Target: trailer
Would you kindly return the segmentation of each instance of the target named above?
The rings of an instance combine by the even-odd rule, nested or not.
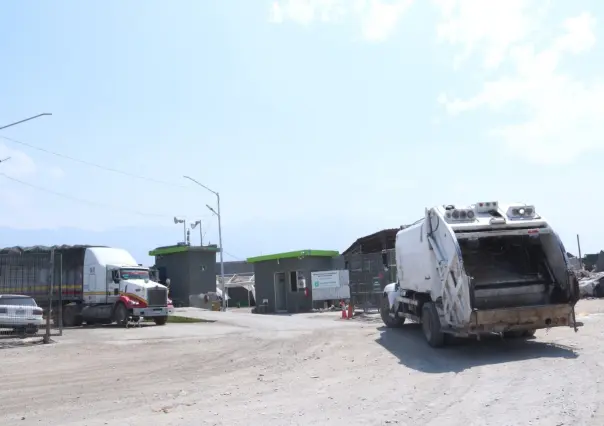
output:
[[[574,307],[579,298],[578,280],[569,266],[566,251],[559,237],[546,220],[537,213],[534,206],[521,203],[501,204],[495,201],[477,203],[463,208],[452,205],[439,206],[425,210],[425,216],[414,224],[397,232],[395,248],[397,280],[385,287],[382,296],[381,317],[387,327],[401,327],[406,319],[420,323],[427,342],[435,348],[445,345],[447,335],[463,337],[478,336],[495,333],[510,337],[532,336],[537,329],[570,326],[577,330]]]
[[[130,253],[123,249],[99,246],[73,245],[64,245],[49,247],[42,246],[26,247],[15,247],[0,249],[0,294],[18,294],[32,296],[39,306],[52,313],[54,322],[59,323],[58,312],[62,312],[62,325],[69,327],[85,324],[109,324],[114,322],[125,326],[129,320],[137,320],[143,317],[152,318],[157,325],[163,325],[167,323],[169,301],[167,287],[152,280],[149,269],[137,263]]]

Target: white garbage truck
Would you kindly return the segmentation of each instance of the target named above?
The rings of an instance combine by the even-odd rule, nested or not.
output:
[[[579,298],[578,280],[569,267],[565,249],[560,239],[545,219],[538,214],[534,206],[521,203],[501,204],[497,201],[481,202],[465,207],[447,205],[426,209],[424,217],[412,225],[397,232],[395,247],[397,282],[386,285],[382,295],[381,317],[387,327],[401,327],[406,319],[420,323],[428,345],[439,348],[445,344],[447,335],[462,337],[478,336],[495,333],[510,337],[532,336],[537,329],[568,326],[577,330],[574,307]]]
[[[0,294],[17,294],[32,296],[39,306],[48,311],[51,304],[53,320],[56,324],[59,320],[58,314],[61,310],[63,326],[71,327],[86,324],[109,324],[114,322],[125,326],[129,320],[136,320],[142,317],[152,319],[158,325],[165,325],[168,318],[170,301],[168,297],[168,287],[153,281],[149,268],[139,265],[129,252],[121,248],[81,245],[63,245],[51,247],[42,246],[24,247],[12,247],[0,249]]]

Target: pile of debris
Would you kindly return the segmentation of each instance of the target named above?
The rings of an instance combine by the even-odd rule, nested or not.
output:
[[[584,264],[576,258],[569,258],[571,267],[574,271],[579,281],[580,296],[583,298],[595,297],[600,298],[604,297],[604,251],[601,251],[594,260],[594,261],[589,264]]]

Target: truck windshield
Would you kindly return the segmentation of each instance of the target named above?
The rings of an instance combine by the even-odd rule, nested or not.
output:
[[[121,278],[126,280],[131,279],[149,280],[149,274],[148,270],[140,269],[122,269],[121,268],[120,273]]]

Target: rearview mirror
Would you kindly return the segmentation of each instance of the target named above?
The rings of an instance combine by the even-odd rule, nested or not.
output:
[[[170,285],[171,281],[168,277],[165,282],[166,286],[169,287],[170,287]]]

